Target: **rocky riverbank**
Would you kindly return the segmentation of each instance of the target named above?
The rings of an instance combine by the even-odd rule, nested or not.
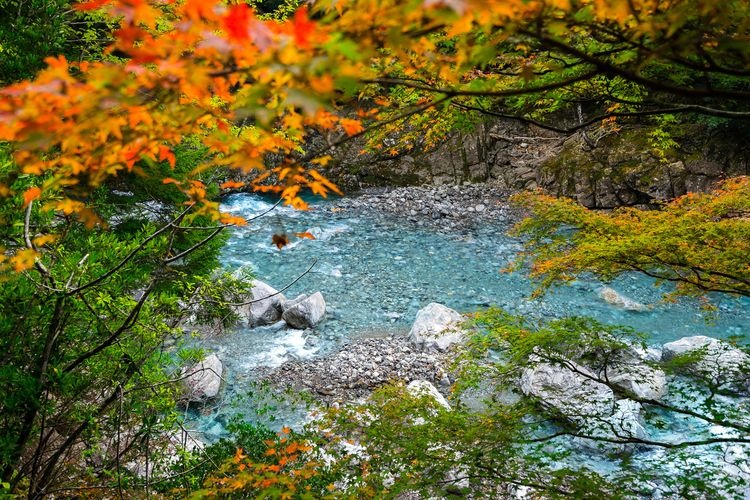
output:
[[[290,361],[271,371],[263,378],[278,387],[309,391],[315,397],[328,403],[353,401],[368,396],[374,389],[392,381],[428,380],[442,389],[447,389],[452,382],[448,374],[448,358],[444,353],[434,352],[421,352],[404,337],[394,337],[362,339],[345,345],[328,356],[308,361]]]
[[[521,212],[507,203],[512,192],[496,183],[478,184],[430,186],[415,186],[391,188],[371,188],[362,190],[354,196],[342,199],[326,209],[334,212],[342,210],[363,211],[377,211],[401,218],[418,227],[430,228],[446,233],[464,230],[479,224],[490,222],[511,222],[519,218]]]

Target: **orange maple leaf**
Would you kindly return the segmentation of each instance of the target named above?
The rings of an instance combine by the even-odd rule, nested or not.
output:
[[[90,0],[85,2],[81,2],[74,5],[74,9],[81,11],[88,11],[97,9],[111,2],[111,0]]]
[[[363,131],[364,129],[360,121],[354,119],[342,118],[338,121],[348,136],[352,136],[357,134]]]
[[[28,189],[24,192],[23,197],[24,201],[23,206],[24,207],[28,206],[31,202],[37,199],[41,196],[41,189],[35,186]]]
[[[314,235],[309,232],[301,232],[299,233],[295,233],[295,237],[296,236],[299,238],[303,238],[307,239],[314,240],[316,239]]]
[[[223,189],[233,189],[243,187],[245,184],[245,182],[231,181],[227,181],[221,184],[220,183],[220,188]]]

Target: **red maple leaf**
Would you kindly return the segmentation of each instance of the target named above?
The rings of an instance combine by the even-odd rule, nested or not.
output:
[[[244,2],[243,4],[233,5],[230,7],[223,21],[224,26],[230,40],[240,42],[250,41],[248,29],[252,14],[251,10]]]
[[[299,46],[305,48],[309,46],[310,41],[310,37],[314,29],[315,24],[309,20],[306,6],[302,6],[295,14],[293,24],[293,28],[295,43]]]

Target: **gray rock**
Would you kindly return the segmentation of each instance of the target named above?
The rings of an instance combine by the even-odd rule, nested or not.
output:
[[[199,362],[183,371],[183,395],[182,399],[188,402],[205,403],[217,397],[221,388],[223,371],[223,364],[216,354],[212,354]]]
[[[418,312],[407,338],[415,347],[424,350],[436,349],[440,351],[446,351],[451,345],[463,342],[466,333],[459,327],[464,319],[462,315],[456,311],[441,304],[432,302]]]
[[[301,329],[311,328],[318,324],[325,315],[326,305],[324,298],[320,292],[316,292],[308,297],[294,303],[286,308],[281,316],[291,327]]]
[[[259,280],[254,280],[251,292],[251,300],[260,302],[254,302],[248,305],[241,315],[242,318],[247,320],[247,324],[251,327],[272,324],[278,322],[281,317],[281,305],[285,298],[276,290],[264,282]]]
[[[660,400],[667,394],[667,380],[664,371],[655,366],[654,357],[656,353],[651,349],[645,349],[638,345],[632,344],[617,352],[607,364],[606,371],[602,370],[599,374],[600,379],[638,399],[649,400]]]
[[[687,356],[691,358],[684,368],[687,372],[705,379],[711,384],[720,388],[735,388],[743,391],[750,392],[750,355],[726,342],[705,336],[692,336],[682,338],[676,341],[664,344],[662,351],[662,361],[668,361],[680,356]]]
[[[519,382],[520,388],[524,394],[538,398],[542,405],[559,413],[561,417],[579,428],[581,433],[589,436],[619,439],[642,438],[646,437],[646,432],[641,422],[641,405],[631,400],[617,401],[611,388],[596,380],[596,375],[586,368],[571,361],[558,364],[551,364],[534,355],[530,359],[531,366],[524,371]]]
[[[281,299],[281,307],[282,313],[291,307],[304,300],[309,296],[306,294],[301,294],[293,299]]]

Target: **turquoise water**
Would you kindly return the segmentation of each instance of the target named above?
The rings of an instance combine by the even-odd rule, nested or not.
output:
[[[603,283],[593,279],[582,279],[533,301],[528,298],[535,287],[522,273],[501,273],[521,248],[519,241],[506,235],[510,223],[502,220],[456,234],[443,234],[434,230],[417,228],[408,222],[370,210],[359,212],[332,210],[336,202],[321,202],[305,213],[281,206],[247,226],[234,229],[221,259],[228,270],[250,265],[256,277],[281,290],[317,261],[312,270],[284,292],[289,297],[321,290],[327,303],[326,319],[312,332],[289,331],[279,325],[252,329],[238,328],[234,332],[202,341],[202,347],[218,354],[225,364],[227,385],[218,413],[239,413],[266,421],[254,412],[262,405],[255,390],[250,389],[262,370],[275,367],[290,359],[307,359],[325,354],[347,340],[361,336],[406,334],[420,308],[435,300],[464,313],[495,305],[514,313],[545,319],[574,315],[588,315],[606,323],[627,325],[647,334],[649,343],[663,343],[688,335],[704,334],[719,337],[750,335],[750,300],[723,297],[718,303],[719,313],[710,319],[693,300],[665,304],[660,298],[667,289],[654,287],[652,280],[635,274],[622,277],[610,285],[624,295],[650,306],[645,312],[626,311],[601,300],[597,293]],[[223,208],[249,218],[270,209],[274,201],[256,195],[240,194],[227,197]],[[283,231],[288,234],[309,231],[317,236],[316,240],[296,239],[280,251],[271,243],[272,234]],[[216,412],[200,420],[200,430],[212,438],[223,433],[223,426],[216,423]],[[301,414],[272,403],[273,411],[281,420],[298,419]],[[251,390],[255,397],[237,402],[233,400]]]
[[[506,235],[510,223],[501,220],[452,235],[416,227],[406,221],[371,210],[356,212],[333,209],[336,202],[321,202],[305,213],[281,207],[248,226],[234,229],[221,260],[229,270],[250,265],[256,277],[279,289],[292,282],[316,260],[313,270],[284,292],[287,297],[321,291],[328,305],[326,319],[312,332],[289,331],[281,324],[253,329],[241,328],[228,334],[203,340],[201,346],[218,354],[226,366],[224,400],[189,419],[190,426],[209,442],[226,435],[225,422],[235,414],[276,427],[303,422],[306,410],[288,401],[271,398],[254,384],[260,373],[292,359],[306,359],[326,353],[347,340],[361,336],[407,333],[418,310],[431,302],[441,302],[461,312],[471,312],[495,305],[514,313],[545,319],[574,315],[587,315],[605,323],[627,325],[646,334],[650,344],[660,344],[686,336],[702,334],[721,338],[734,337],[750,338],[750,299],[717,297],[718,313],[708,317],[694,300],[665,303],[660,299],[669,288],[656,288],[652,280],[635,274],[624,276],[609,285],[621,294],[650,306],[645,312],[626,311],[603,301],[597,294],[603,283],[591,278],[581,279],[535,300],[528,299],[535,286],[521,273],[501,273],[521,248],[519,241]],[[704,436],[711,432],[704,423],[678,417],[665,428],[648,427],[653,438],[678,441],[687,434]],[[255,195],[240,194],[227,197],[223,208],[248,218],[268,210],[274,201]],[[641,467],[673,470],[676,462],[657,449],[638,455]],[[273,233],[312,232],[318,239],[298,239],[279,251],[271,242]],[[601,455],[581,451],[576,458],[604,472],[617,470],[617,463],[603,460]],[[700,450],[704,460],[718,460],[723,451]],[[749,404],[738,400],[731,404]]]
[[[353,213],[328,210],[330,203],[323,202],[306,213],[280,207],[253,226],[235,229],[222,257],[228,269],[251,264],[257,277],[278,289],[289,283],[317,259],[314,269],[285,293],[289,296],[321,290],[330,309],[326,320],[318,329],[319,334],[330,340],[337,341],[368,332],[407,332],[418,310],[430,302],[440,302],[464,313],[495,305],[513,312],[548,318],[570,315],[588,315],[606,323],[628,325],[646,333],[653,343],[664,343],[687,335],[702,334],[720,337],[747,335],[750,331],[750,299],[723,298],[719,303],[719,314],[711,321],[694,301],[687,300],[674,304],[660,301],[665,289],[654,287],[652,280],[633,274],[618,279],[610,285],[624,295],[651,306],[647,312],[626,311],[603,302],[596,293],[603,284],[593,279],[583,279],[555,290],[539,300],[528,300],[534,285],[521,273],[508,274],[499,272],[510,262],[521,247],[518,240],[507,236],[508,223],[504,221],[478,227],[461,234],[448,235],[411,226],[405,221],[375,213]],[[225,202],[225,208],[248,217],[268,209],[272,204],[257,195],[231,195]],[[310,230],[319,237],[315,240],[298,239],[280,251],[271,244],[272,233],[284,229],[288,234]]]

